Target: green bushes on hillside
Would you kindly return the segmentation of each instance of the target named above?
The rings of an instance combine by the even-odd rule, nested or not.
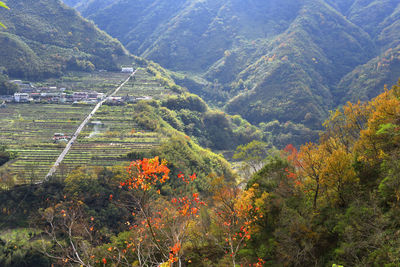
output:
[[[9,82],[9,79],[7,75],[4,75],[0,74],[0,95],[13,95],[18,90],[18,86]]]

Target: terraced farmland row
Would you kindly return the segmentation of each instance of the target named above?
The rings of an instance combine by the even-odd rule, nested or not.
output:
[[[82,91],[96,91],[100,93],[107,93],[111,90],[116,88],[122,81],[126,80],[130,73],[103,72],[84,73],[78,72],[72,72],[61,78],[57,79],[49,79],[41,85],[52,86],[56,86],[60,88],[64,87],[68,90],[77,92]]]
[[[147,73],[146,69],[140,68],[137,72],[134,78],[132,79],[119,91],[118,96],[127,96],[125,95],[134,96],[149,96],[154,98],[159,99],[167,95],[174,94],[171,90],[166,89],[163,85],[160,84],[160,81],[156,80],[154,76],[148,73]]]

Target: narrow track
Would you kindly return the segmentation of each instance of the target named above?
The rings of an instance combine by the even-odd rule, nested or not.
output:
[[[105,99],[98,103],[90,113],[80,125],[75,132],[63,151],[59,156],[54,164],[46,176],[44,180],[45,181],[51,176],[55,173],[58,167],[64,159],[70,150],[72,146],[83,129],[98,110],[107,100],[116,95],[125,84],[135,75],[137,70],[135,70],[121,85],[108,96]]]

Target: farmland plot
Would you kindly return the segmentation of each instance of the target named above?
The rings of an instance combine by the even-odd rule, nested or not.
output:
[[[56,86],[59,88],[65,88],[69,91],[77,92],[82,91],[96,91],[100,93],[107,93],[111,90],[116,88],[123,81],[127,79],[130,73],[110,72],[97,72],[89,73],[75,72],[71,72],[60,78],[56,79],[49,79],[42,83],[36,85],[41,86]]]
[[[63,148],[63,144],[57,144],[53,142],[54,133],[64,133],[71,136],[75,130],[85,116],[90,110],[91,106],[75,106],[63,105],[41,104],[10,104],[5,108],[0,108],[0,144],[8,145],[8,149],[18,153],[18,157],[16,159],[2,167],[2,172],[6,172],[12,175],[17,179],[17,183],[22,183],[30,181],[36,181],[42,179],[46,174]]]

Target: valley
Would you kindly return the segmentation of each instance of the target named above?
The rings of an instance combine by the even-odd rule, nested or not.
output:
[[[192,267],[238,267],[295,267],[400,266],[400,4],[398,0],[51,0],[0,0],[0,267],[11,267]]]

